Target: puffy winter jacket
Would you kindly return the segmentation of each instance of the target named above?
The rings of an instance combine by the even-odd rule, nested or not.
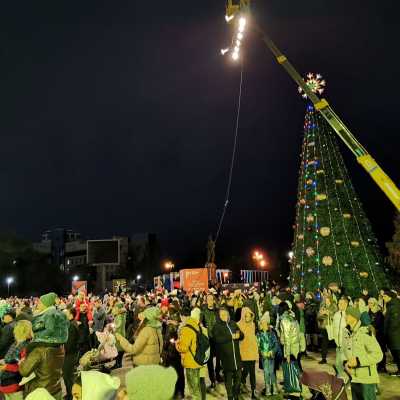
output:
[[[121,347],[124,351],[133,355],[133,363],[135,366],[146,365],[155,365],[160,364],[161,358],[160,356],[163,348],[163,340],[161,332],[161,329],[157,329],[152,327],[146,326],[140,332],[133,345],[122,336],[118,334],[118,340]]]
[[[293,355],[296,359],[300,351],[300,330],[299,325],[295,318],[287,311],[280,317],[280,337],[281,343],[284,347],[284,357],[286,358]]]
[[[50,394],[55,395],[62,391],[61,385],[62,369],[64,361],[64,351],[63,346],[55,346],[40,344],[36,344],[36,346],[30,351],[25,360],[20,363],[19,367],[20,375],[27,378],[33,371],[36,376],[34,379],[26,383],[24,390],[26,395],[32,392],[37,388],[45,388]]]
[[[275,332],[271,329],[267,331],[260,331],[257,335],[257,340],[259,351],[260,352],[262,357],[265,358],[267,353],[272,352],[272,358],[274,358],[276,354],[280,352],[280,347]]]
[[[349,345],[344,348],[346,359],[350,359],[356,357],[358,361],[358,366],[351,369],[352,382],[356,383],[373,384],[379,383],[379,376],[377,370],[377,365],[383,358],[383,353],[374,335],[370,335],[368,327],[361,326],[360,320],[351,333],[349,340]]]
[[[239,342],[240,353],[242,361],[255,361],[259,359],[258,348],[256,336],[255,331],[254,314],[248,307],[242,307],[241,318],[237,325],[242,332],[244,336],[243,340]],[[245,319],[246,313],[250,313],[252,317],[252,322],[246,322]]]

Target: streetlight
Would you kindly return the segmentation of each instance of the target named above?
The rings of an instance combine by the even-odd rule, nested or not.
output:
[[[75,282],[79,280],[79,276],[77,275],[76,274],[73,278],[74,283]]]
[[[290,260],[294,257],[294,252],[293,251],[289,251],[288,256]]]
[[[141,279],[141,275],[139,273],[136,278],[137,282],[138,281]]]
[[[267,262],[266,258],[263,253],[259,251],[255,251],[252,257],[254,261],[256,266],[263,268],[267,266],[268,263]]]
[[[8,296],[9,298],[10,286],[14,281],[14,278],[12,277],[7,277],[6,280],[8,291]]]
[[[173,270],[175,266],[173,262],[169,261],[168,260],[165,264],[165,267],[168,272],[169,270],[170,276],[170,290],[172,291],[174,287],[174,278],[172,270]]]

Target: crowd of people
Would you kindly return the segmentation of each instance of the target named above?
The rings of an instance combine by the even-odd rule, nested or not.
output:
[[[236,289],[211,288],[206,292],[187,293],[180,290],[166,291],[163,287],[141,294],[123,290],[98,296],[82,293],[62,298],[51,292],[38,298],[21,299],[16,297],[0,300],[0,315],[2,322],[0,338],[0,396],[7,400],[33,399],[100,400],[133,400],[144,399],[165,400],[189,398],[203,400],[221,384],[225,384],[226,396],[229,400],[283,394],[287,398],[302,398],[302,385],[307,385],[315,398],[346,398],[346,386],[351,388],[353,400],[373,400],[379,392],[379,373],[386,373],[387,357],[390,353],[397,370],[391,374],[400,377],[400,302],[397,292],[383,289],[375,298],[365,290],[357,296],[347,296],[337,287],[320,292],[300,294],[281,288],[274,282],[265,282],[261,286]],[[335,347],[336,360],[331,373],[316,371],[303,371],[302,359],[310,352],[320,352],[320,364],[327,364],[328,349]],[[130,359],[133,366],[122,380],[114,372]],[[260,394],[256,390],[256,368],[263,369],[264,389]],[[283,371],[283,383],[277,380],[278,369]]]

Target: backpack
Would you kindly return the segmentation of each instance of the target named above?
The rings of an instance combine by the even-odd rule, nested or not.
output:
[[[193,354],[189,346],[189,349],[196,363],[200,365],[201,366],[206,365],[210,357],[210,345],[208,337],[202,333],[201,328],[198,332],[193,326],[189,325],[185,325],[185,327],[189,328],[195,332],[196,334],[196,352],[197,353]]]

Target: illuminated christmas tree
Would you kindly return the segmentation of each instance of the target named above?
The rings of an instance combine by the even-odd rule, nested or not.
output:
[[[372,293],[387,285],[384,269],[383,259],[369,221],[364,213],[362,205],[353,186],[337,143],[336,135],[325,120],[310,103],[307,107],[304,125],[304,135],[299,176],[298,197],[296,209],[296,221],[294,228],[293,256],[291,260],[291,284],[302,291],[315,291],[335,282],[349,294],[359,294],[365,287]],[[321,94],[326,86],[321,75],[307,74],[307,82],[314,92]]]

